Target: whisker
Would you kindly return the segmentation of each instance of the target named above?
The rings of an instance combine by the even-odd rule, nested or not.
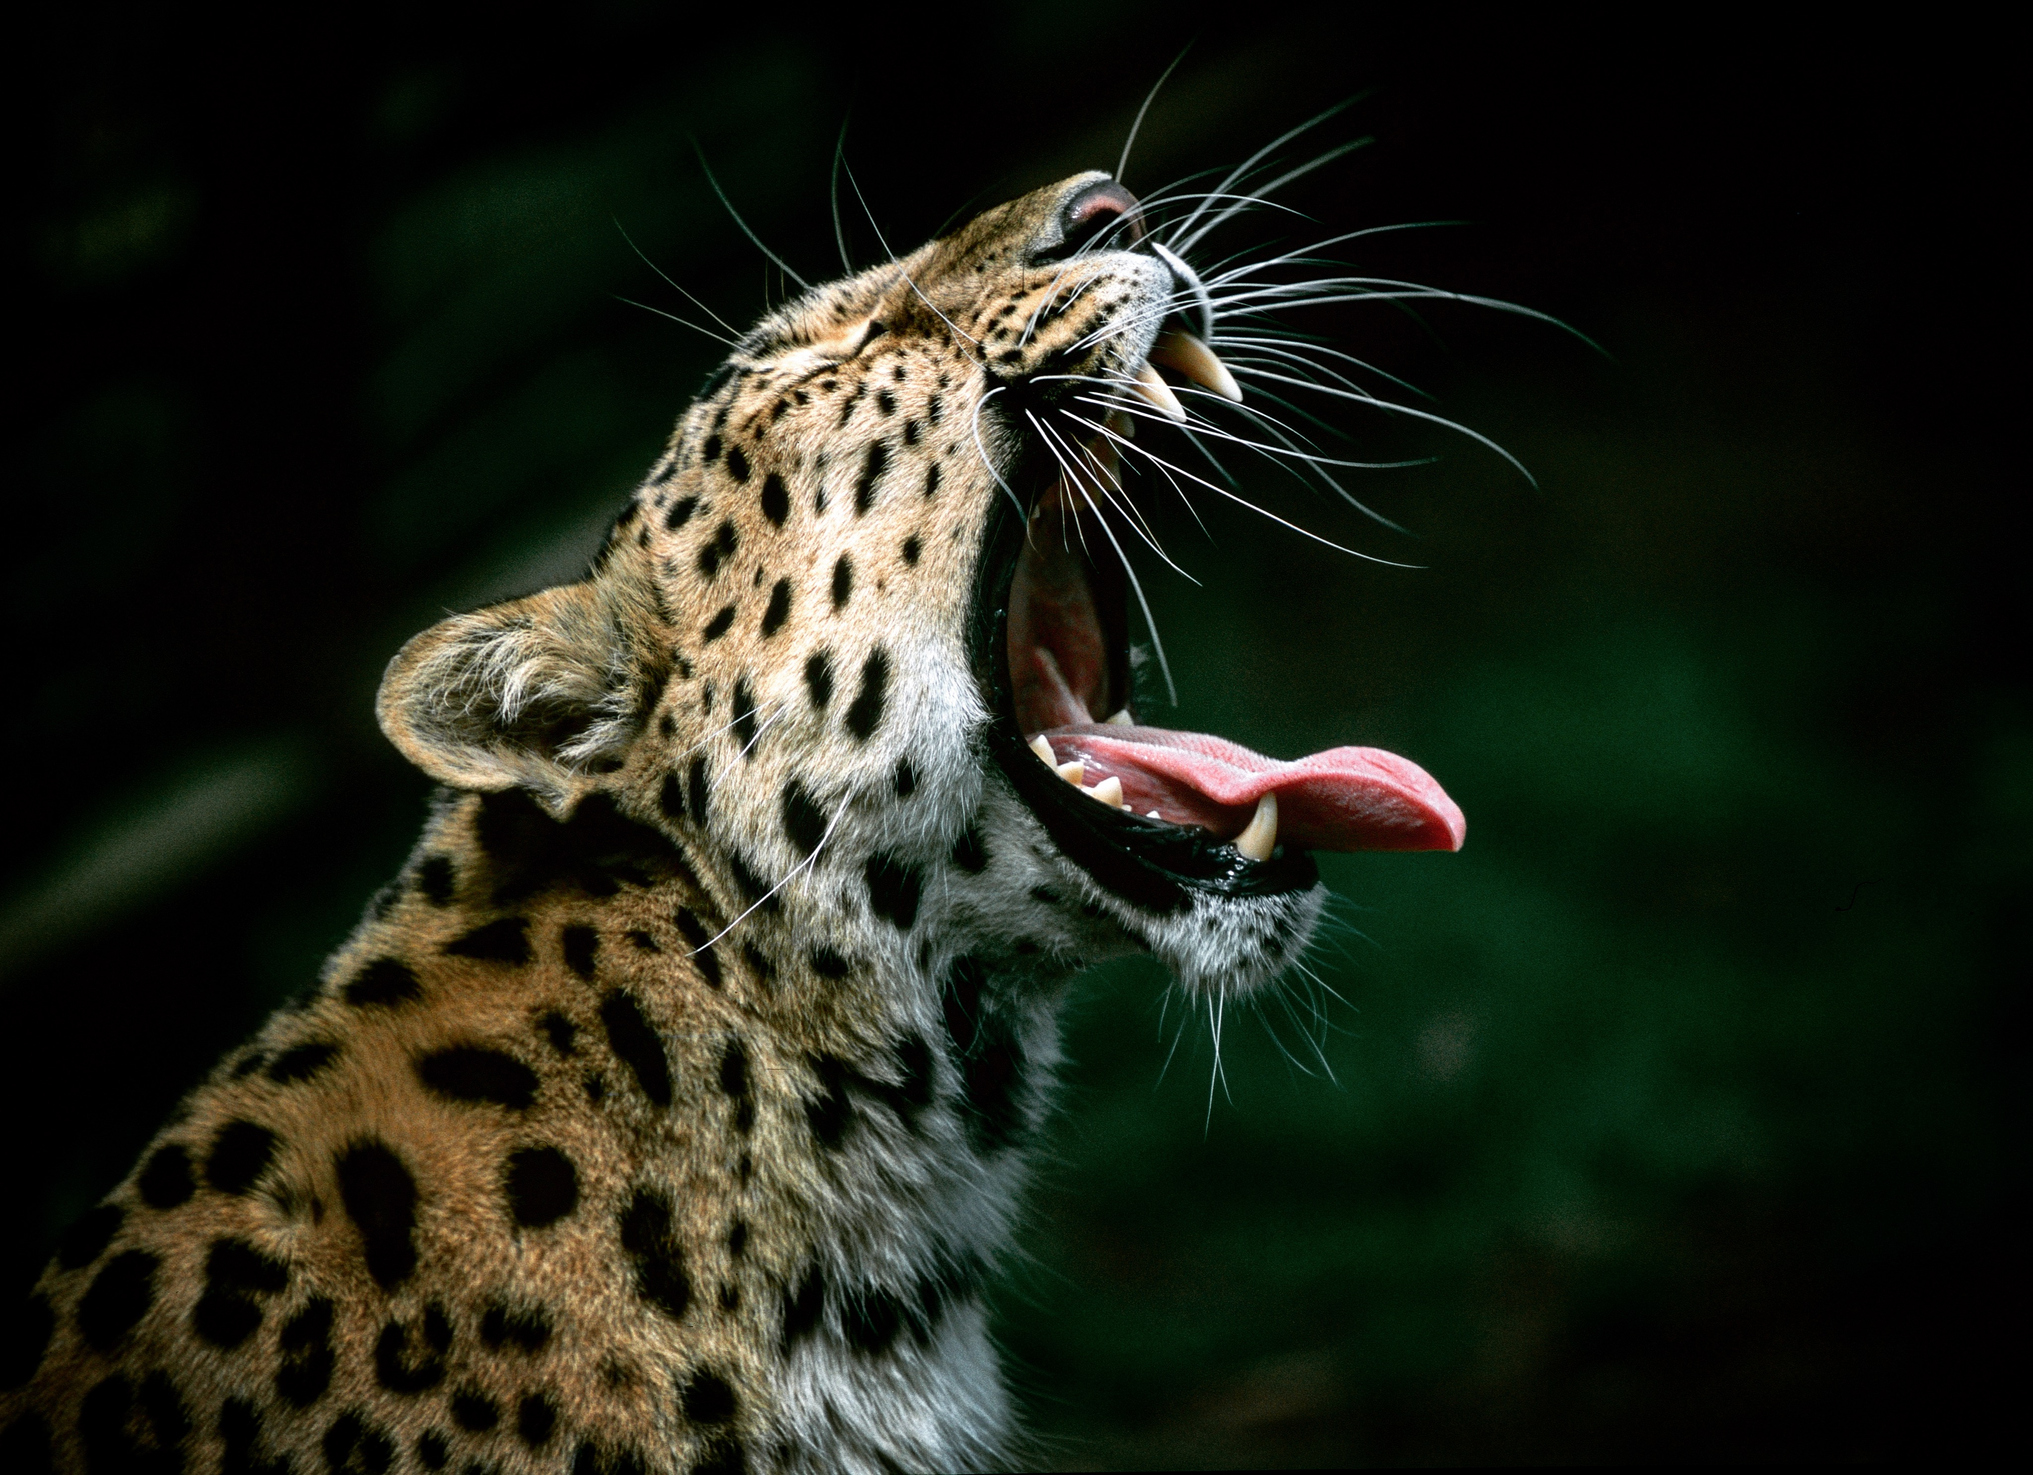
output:
[[[739,347],[737,340],[725,336],[712,330],[671,313],[627,297],[614,294],[614,300],[630,305],[663,317],[699,332],[717,341],[733,347]]]
[[[666,273],[639,248],[617,218],[611,217],[617,229],[631,249],[654,272],[669,285],[711,317],[732,337],[728,341],[738,341],[741,335],[739,330],[723,318],[706,303],[686,289]]]
[[[1261,368],[1243,367],[1240,372],[1252,377],[1266,378],[1303,387],[1389,412],[1423,420],[1455,431],[1495,452],[1511,465],[1536,489],[1537,481],[1518,459],[1496,442],[1472,429],[1433,413],[1379,399],[1366,393],[1341,389],[1279,374]]]
[[[1189,42],[1166,68],[1145,98],[1133,122],[1128,136],[1125,141],[1113,178],[1120,184],[1131,150],[1148,110],[1166,81],[1191,49],[1193,43]]]
[[[811,284],[768,248],[743,219],[719,184],[708,163],[703,149],[694,137],[693,143],[699,162],[720,202],[737,225],[764,256],[806,291],[811,290]]]

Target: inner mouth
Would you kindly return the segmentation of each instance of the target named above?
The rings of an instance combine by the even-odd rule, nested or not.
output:
[[[1310,850],[1459,849],[1466,828],[1461,812],[1435,782],[1412,762],[1381,750],[1342,746],[1285,763],[1216,736],[1146,725],[1132,689],[1125,577],[1116,544],[1133,535],[1119,523],[1103,527],[1103,477],[1114,495],[1114,443],[1099,434],[1081,443],[1097,470],[1072,479],[1056,464],[1034,491],[1024,520],[1003,504],[985,561],[978,657],[995,715],[989,744],[1000,766],[1061,849],[1110,890],[1157,911],[1177,910],[1199,893],[1240,898],[1309,889],[1318,881]]]

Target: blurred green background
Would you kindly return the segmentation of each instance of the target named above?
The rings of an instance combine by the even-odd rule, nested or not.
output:
[[[1260,239],[1411,221],[1466,222],[1366,243],[1359,265],[1553,312],[1607,348],[1487,311],[1353,312],[1312,322],[1518,455],[1538,486],[1463,439],[1337,415],[1352,454],[1440,456],[1356,486],[1411,533],[1397,535],[1240,460],[1244,487],[1282,515],[1414,571],[1351,561],[1223,505],[1163,512],[1169,547],[1206,585],[1146,578],[1181,687],[1173,722],[1285,755],[1351,741],[1403,751],[1441,778],[1471,819],[1461,855],[1322,857],[1338,901],[1306,982],[1223,1021],[1218,1085],[1210,1032],[1146,965],[1106,969],[1070,1011],[1068,1096],[998,1321],[1045,1462],[1067,1468],[1897,1455],[1974,1441],[2004,1415],[2009,1204],[2023,1194],[2023,932],[2033,721],[2017,648],[2023,582],[2004,507],[2023,487],[2004,350],[2016,311],[1999,153],[2009,95],[1981,35],[1832,36],[1716,17],[1669,37],[1430,10],[1416,18],[1347,7],[1234,20],[1200,38],[1153,109],[1126,178],[1135,190],[1241,158],[1308,114],[1362,92],[1320,141],[1376,140],[1304,184]],[[619,297],[696,317],[623,240],[737,324],[783,293],[705,186],[691,137],[763,238],[809,276],[833,270],[827,179],[836,133],[888,241],[918,241],[953,213],[1113,159],[1143,93],[1187,39],[1163,9],[1055,4],[883,21],[606,5],[480,22],[428,7],[240,23],[100,4],[62,10],[16,55],[22,214],[8,562],[10,821],[0,872],[0,1102],[9,1132],[5,1265],[17,1289],[214,1057],[305,983],[407,849],[426,791],[374,731],[370,700],[387,655],[440,613],[575,576],[716,348]],[[849,197],[850,241],[864,264],[880,249]]]

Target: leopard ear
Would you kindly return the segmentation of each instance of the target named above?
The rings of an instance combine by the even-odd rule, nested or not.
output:
[[[454,787],[485,792],[524,787],[557,817],[569,815],[593,774],[612,769],[637,732],[629,698],[627,637],[620,611],[598,585],[584,581],[453,617],[415,636],[391,659],[379,690],[376,713],[383,732],[405,756],[431,777]]]

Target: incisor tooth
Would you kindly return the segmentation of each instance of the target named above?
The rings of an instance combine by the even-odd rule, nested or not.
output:
[[[1082,785],[1084,777],[1084,763],[1079,759],[1055,766],[1059,776],[1076,786]]]
[[[1184,423],[1188,417],[1185,409],[1174,392],[1150,364],[1146,363],[1138,368],[1131,386],[1166,417],[1176,423]]]
[[[1277,800],[1274,792],[1267,792],[1260,797],[1255,814],[1246,828],[1233,842],[1237,849],[1250,859],[1261,862],[1269,859],[1276,845],[1278,818]]]
[[[1233,402],[1240,403],[1243,397],[1240,388],[1232,374],[1208,345],[1195,334],[1174,330],[1161,333],[1148,354],[1149,361],[1171,368],[1187,379],[1212,391]]]
[[[1147,812],[1146,817],[1153,820],[1160,820],[1161,816],[1158,810],[1154,809]]]
[[[1134,720],[1126,706],[1107,718],[1106,723],[1112,725],[1134,725]]]
[[[1056,768],[1057,760],[1048,740],[1040,733],[1032,739],[1029,745],[1032,751],[1047,765]]]
[[[1123,790],[1119,777],[1111,776],[1094,786],[1090,793],[1093,798],[1114,808],[1124,808]]]

